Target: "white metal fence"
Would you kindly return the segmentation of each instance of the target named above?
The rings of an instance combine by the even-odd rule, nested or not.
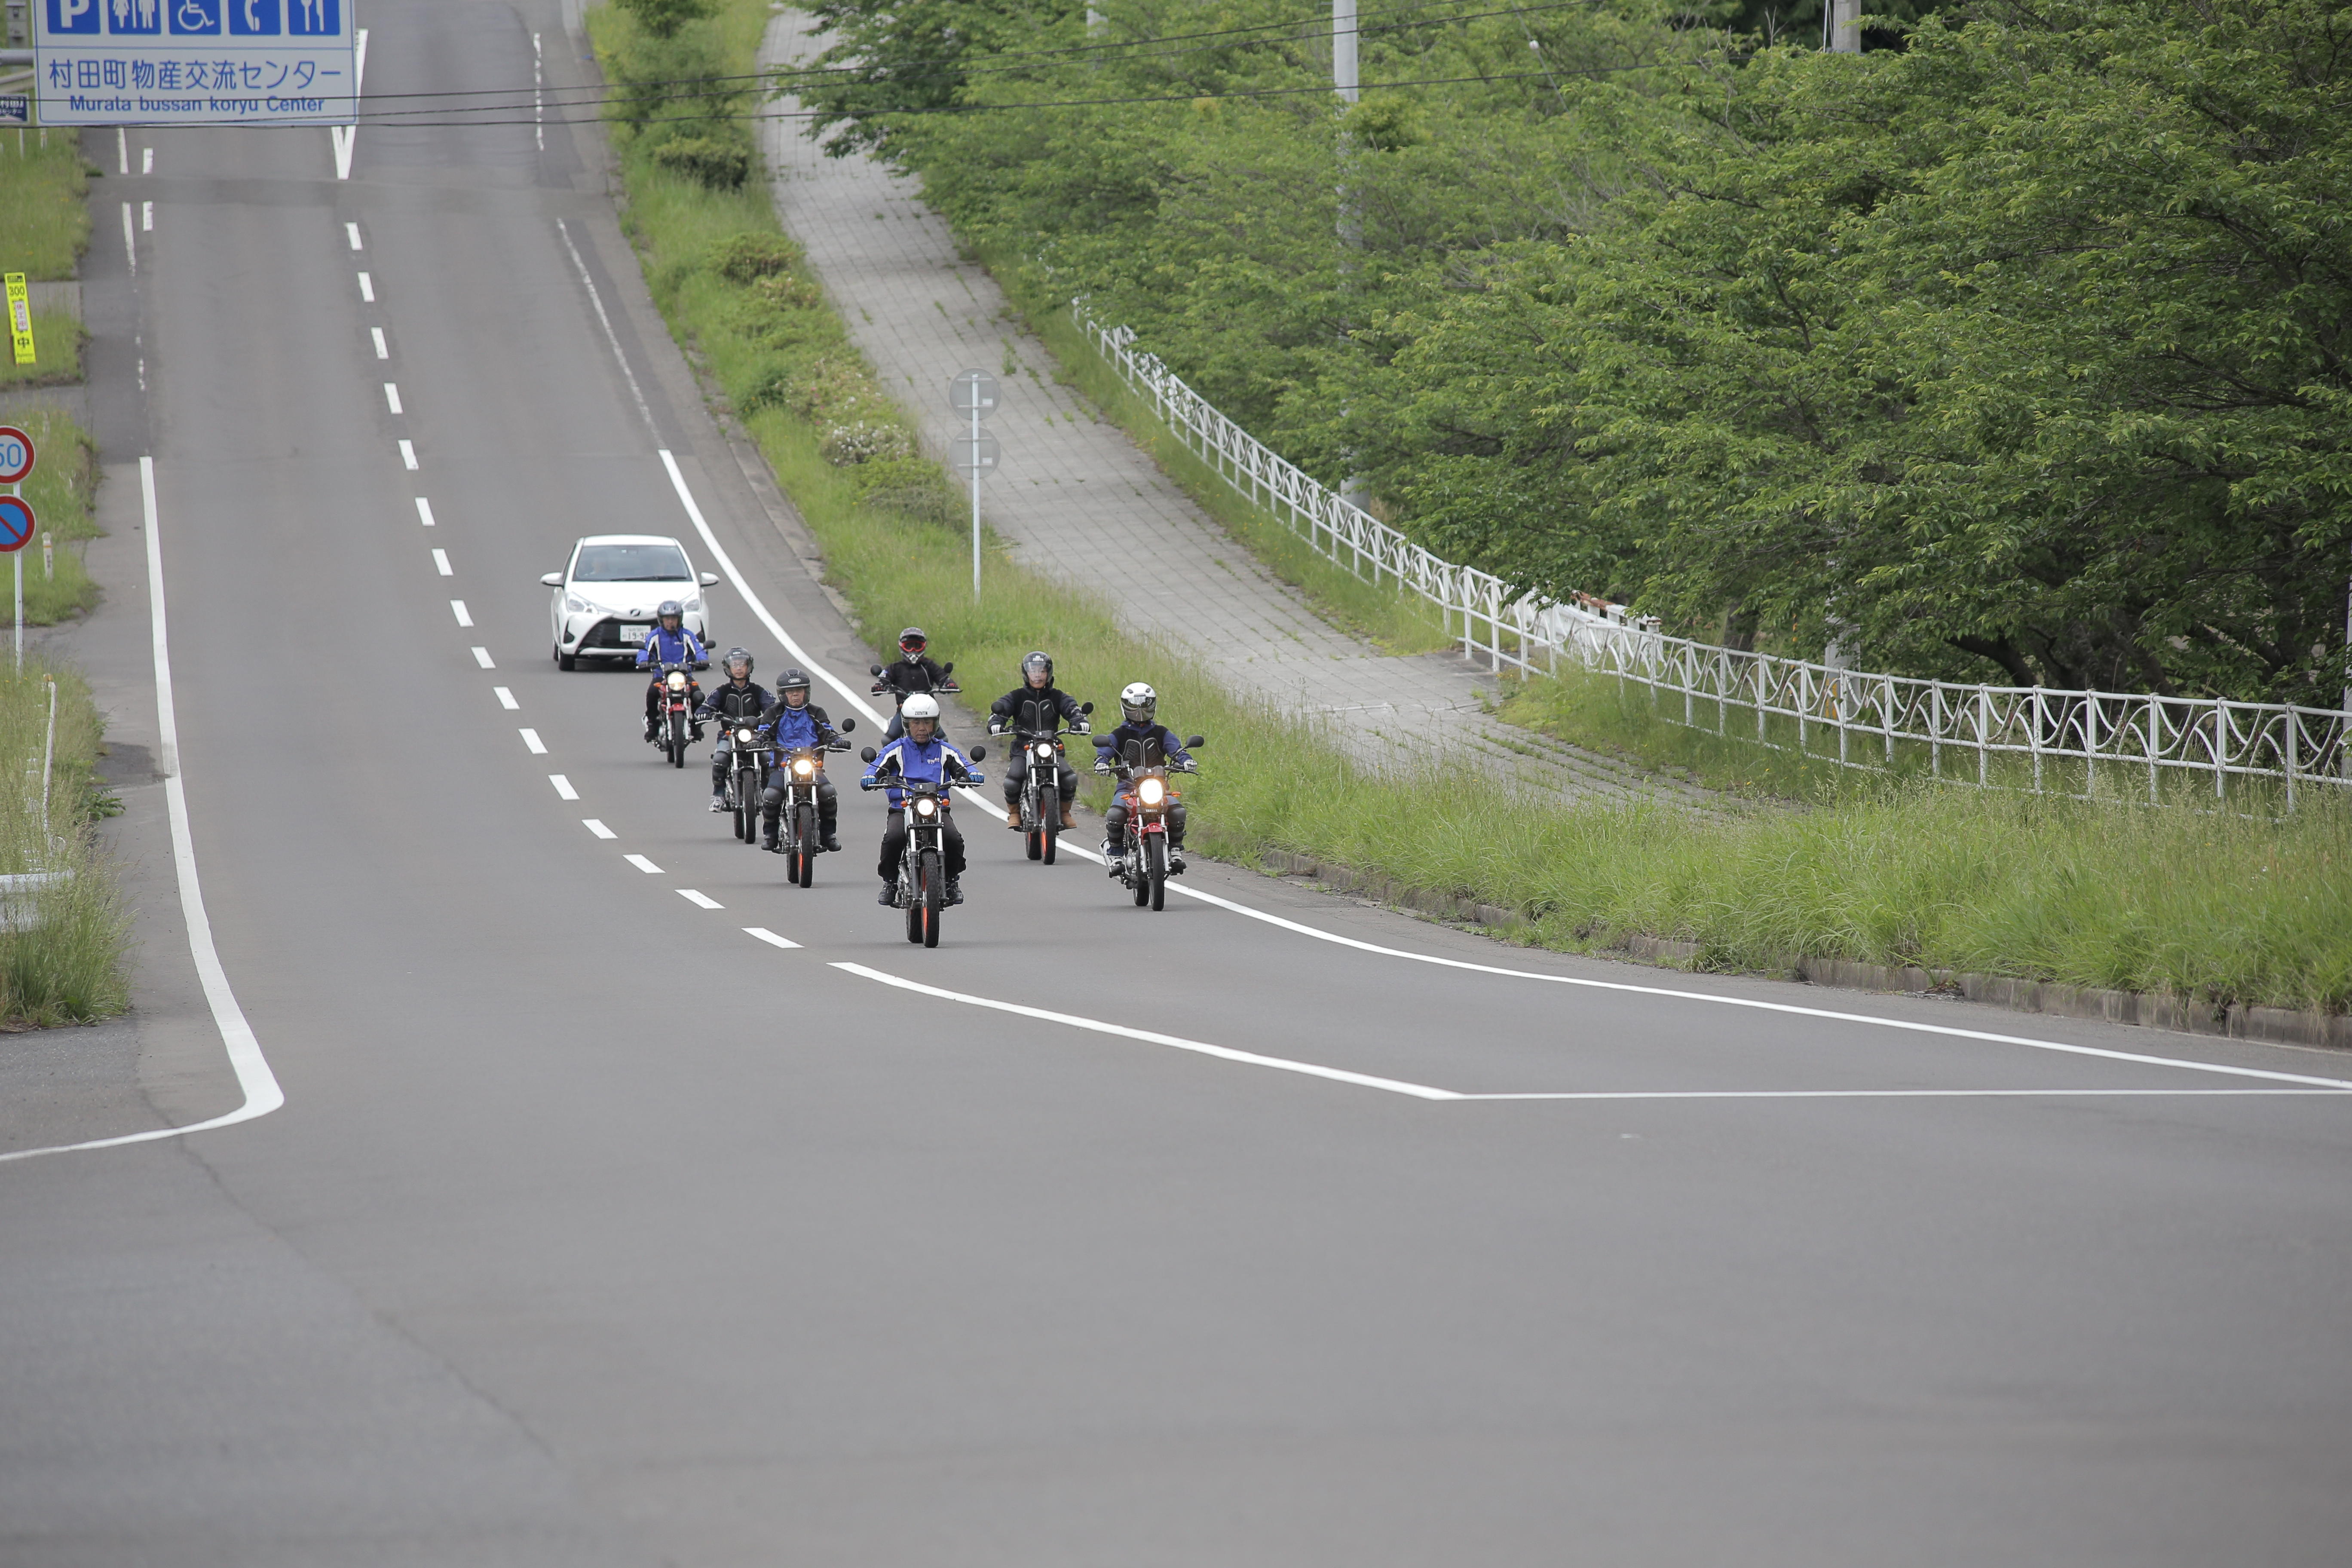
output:
[[[2345,710],[2147,695],[1968,685],[1855,671],[1669,637],[1618,605],[1580,594],[1569,603],[1517,592],[1495,574],[1441,560],[1274,453],[1213,406],[1152,354],[1136,350],[1131,328],[1101,326],[1078,305],[1073,314],[1133,392],[1150,398],[1162,420],[1234,489],[1272,512],[1318,552],[1367,582],[1398,584],[1435,605],[1467,655],[1531,672],[1557,673],[1561,660],[1650,688],[1662,718],[1822,757],[1847,766],[1883,769],[1922,750],[1934,775],[1989,784],[2030,775],[2032,788],[2161,799],[2164,778],[2188,779],[2222,797],[2232,777],[2282,783],[2290,808],[2301,788],[2352,785],[2352,754]]]

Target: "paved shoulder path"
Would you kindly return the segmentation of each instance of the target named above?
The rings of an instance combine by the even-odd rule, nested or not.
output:
[[[777,211],[837,305],[857,346],[919,418],[929,449],[942,454],[959,426],[944,403],[954,373],[973,366],[1000,374],[1005,397],[990,427],[1004,444],[1003,464],[982,494],[987,519],[1024,563],[1096,595],[1129,632],[1192,652],[1236,692],[1335,721],[1334,732],[1368,762],[1443,752],[1480,758],[1500,776],[1548,790],[1617,794],[1654,788],[1649,774],[1490,719],[1480,703],[1496,684],[1455,654],[1394,658],[1334,627],[1188,499],[1117,426],[1100,419],[1084,398],[1053,381],[1049,351],[1024,328],[988,271],[961,258],[945,221],[921,202],[917,184],[868,157],[829,158],[805,136],[803,120],[762,121]],[[762,63],[789,66],[823,47],[806,14],[785,10],[770,25]]]

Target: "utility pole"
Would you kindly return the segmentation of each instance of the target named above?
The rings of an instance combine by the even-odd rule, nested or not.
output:
[[[1347,102],[1352,104],[1359,100],[1358,26],[1356,0],[1333,0],[1332,14],[1333,77],[1335,90]]]
[[[1834,52],[1857,54],[1862,52],[1862,31],[1859,22],[1861,12],[1861,0],[1832,0],[1832,47]]]

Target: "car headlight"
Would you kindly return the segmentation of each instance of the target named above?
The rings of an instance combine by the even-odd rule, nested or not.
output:
[[[572,592],[566,591],[563,595],[563,608],[567,614],[582,614],[589,612],[593,607],[590,603]]]
[[[796,774],[804,778],[810,776],[814,771],[814,764],[809,759],[799,759],[793,765],[793,770]]]
[[[1163,802],[1166,793],[1164,782],[1156,778],[1145,778],[1139,785],[1139,795],[1143,804],[1156,806]]]
[[[914,805],[918,815],[929,817],[936,812],[936,803],[927,798],[919,798]]]
[[[698,596],[686,599],[682,603],[682,607],[685,612],[691,613],[699,613],[703,607],[702,602]]]

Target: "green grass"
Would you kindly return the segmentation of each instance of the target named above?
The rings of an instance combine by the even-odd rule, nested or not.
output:
[[[78,132],[32,131],[19,139],[14,132],[0,132],[0,271],[23,271],[32,280],[71,279],[89,240],[89,220],[86,197],[88,177],[93,171],[79,155]]]
[[[40,312],[32,317],[37,360],[32,364],[18,364],[4,342],[0,340],[0,388],[71,384],[82,380],[81,349],[86,334],[79,322],[63,312]]]
[[[1523,691],[1537,722],[1586,724],[1598,739],[1682,756],[1678,765],[1712,781],[1815,801],[1813,809],[1700,817],[1664,805],[1531,805],[1472,774],[1421,779],[1369,774],[1298,721],[1243,701],[1197,674],[1183,655],[1123,636],[1099,604],[1013,564],[992,540],[979,603],[970,595],[968,548],[944,475],[921,459],[841,466],[825,458],[826,435],[846,416],[904,426],[802,266],[786,264],[763,285],[730,279],[719,268],[736,236],[777,233],[763,192],[713,192],[662,170],[620,131],[630,221],[657,304],[734,404],[824,549],[827,579],[847,597],[868,637],[919,621],[980,700],[1013,685],[1021,652],[1049,647],[1068,688],[1104,705],[1128,679],[1152,680],[1171,727],[1210,734],[1201,775],[1186,784],[1198,847],[1248,865],[1286,850],[1419,890],[1454,894],[1521,912],[1521,941],[1595,952],[1641,933],[1696,941],[1706,966],[1772,971],[1798,954],[1958,969],[2231,1001],[2341,1008],[2352,998],[2352,806],[2330,800],[2280,819],[2154,810],[1873,779],[1756,756],[1605,704],[1591,689]],[[767,8],[757,0],[730,0],[719,23],[744,69]],[[600,16],[600,47],[616,37]]]
[[[94,447],[86,434],[60,411],[34,409],[12,416],[34,439],[37,458],[36,469],[24,487],[24,494],[33,506],[43,534],[19,553],[24,556],[26,623],[47,626],[96,607],[100,588],[88,574],[83,562],[84,543],[100,533],[92,517],[92,504],[97,475]],[[9,584],[0,580],[0,595],[11,592]]]
[[[95,771],[102,723],[84,681],[71,670],[28,661],[20,678],[0,664],[0,872],[69,871],[70,879],[33,895],[37,925],[23,931],[0,931],[0,1021],[16,1028],[83,1022],[121,1012],[128,1004],[127,961],[131,921],[114,871],[90,837],[91,824],[115,808]],[[57,693],[57,731],[45,835],[39,773],[48,717],[51,678]]]

